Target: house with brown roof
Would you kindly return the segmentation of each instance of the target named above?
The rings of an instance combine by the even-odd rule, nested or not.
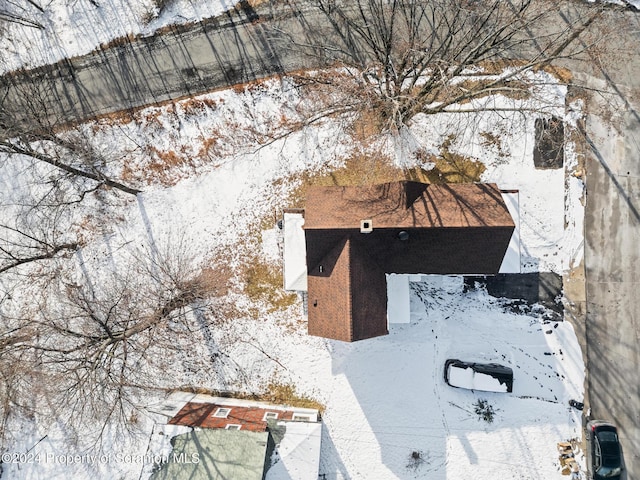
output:
[[[269,422],[285,421],[306,422],[318,422],[318,410],[271,405],[243,400],[219,399],[214,398],[213,401],[191,401],[185,404],[182,408],[168,423],[172,425],[181,425],[194,427],[263,432],[268,430]]]
[[[312,335],[351,342],[387,334],[387,293],[386,274],[497,274],[507,250],[515,225],[499,189],[495,184],[426,184],[407,181],[360,187],[309,187],[304,214],[308,303],[308,332]]]
[[[167,404],[160,407],[161,412],[173,412],[167,425],[191,428],[171,438],[172,451],[153,473],[150,480],[202,479],[285,480],[316,480],[318,476],[322,430],[322,423],[317,409],[295,407],[241,399],[175,392]]]

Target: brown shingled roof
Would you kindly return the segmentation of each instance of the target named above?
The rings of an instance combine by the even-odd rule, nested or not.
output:
[[[242,430],[257,431],[261,432],[267,430],[268,423],[265,419],[265,413],[270,412],[275,413],[278,420],[292,420],[295,411],[289,410],[275,409],[264,406],[239,405],[235,404],[217,403],[187,402],[182,408],[168,423],[172,425],[180,425],[205,428],[218,428],[223,429],[228,425],[240,425]],[[228,415],[223,417],[215,417],[214,414],[220,408],[225,408],[229,410]]]
[[[430,185],[405,181],[365,187],[311,187],[308,192],[305,214],[305,235],[307,256],[309,315],[308,326],[309,334],[346,341],[354,341],[387,334],[386,310],[387,306],[385,273],[462,274],[497,274],[515,226],[496,184]],[[361,221],[370,221],[372,229],[368,234],[361,231]]]
[[[353,249],[351,237],[343,237],[308,277],[308,291],[313,295],[308,307],[308,334],[350,342],[387,334],[386,307],[386,279],[384,270],[359,246]]]
[[[514,226],[498,187],[494,184],[471,183],[467,184],[448,184],[438,185],[404,181],[361,187],[312,187],[308,188],[305,215],[305,229],[341,229],[360,228],[361,220],[372,220],[374,228],[447,227],[471,227]]]

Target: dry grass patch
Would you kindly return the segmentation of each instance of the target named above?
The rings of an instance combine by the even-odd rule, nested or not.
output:
[[[260,399],[271,403],[283,405],[288,405],[293,407],[317,409],[321,413],[323,413],[325,409],[324,405],[318,401],[306,395],[300,394],[297,391],[295,385],[289,383],[285,384],[274,381],[267,385],[266,392],[262,395],[260,395]]]
[[[370,108],[363,108],[355,111],[356,116],[350,125],[348,130],[352,138],[359,143],[366,143],[383,133],[389,126],[390,112],[389,110],[391,105],[387,102],[380,101],[374,102],[369,99]]]
[[[567,68],[549,65],[545,65],[541,70],[552,75],[562,84],[568,85],[572,83],[573,77],[573,72]]]
[[[393,165],[391,160],[388,156],[380,154],[370,154],[359,152],[347,159],[342,167],[332,170],[320,172],[304,173],[298,187],[291,192],[287,205],[292,208],[304,208],[306,193],[309,186],[360,186],[378,184],[407,179],[405,171]]]
[[[164,186],[173,186],[180,180],[194,171],[196,166],[190,154],[186,151],[187,147],[183,145],[179,151],[171,150],[165,151],[161,150],[154,146],[146,146],[147,153],[146,157],[148,160],[143,166],[124,163],[121,176],[126,181],[143,181],[148,184],[159,183]]]
[[[429,99],[433,102],[444,103],[459,99],[456,104],[467,104],[473,100],[498,94],[516,100],[525,100],[531,98],[531,84],[522,80],[512,79],[502,81],[494,83],[496,79],[481,79],[468,79],[460,82],[452,83],[444,87],[435,89],[433,98]],[[416,93],[421,87],[415,87]]]
[[[204,97],[202,98],[189,98],[181,101],[177,103],[177,106],[183,110],[186,115],[201,115],[211,110],[215,110],[219,103],[214,99]]]
[[[268,4],[268,3],[273,0],[245,0],[248,5],[252,7],[256,7],[263,4]]]
[[[503,73],[507,69],[524,67],[528,62],[521,60],[511,59],[512,60],[487,61],[479,62],[476,66],[482,69],[484,74],[499,75]],[[543,65],[543,66],[532,69],[533,72],[543,71],[552,75],[558,79],[562,83],[569,84],[574,76],[569,69],[562,67],[551,65]]]
[[[463,183],[471,183],[480,181],[481,174],[485,171],[486,167],[480,161],[472,159],[456,153],[448,153],[445,158],[437,157],[435,160],[435,167],[428,172],[427,176],[429,183],[438,184]]]
[[[272,381],[266,387],[264,393],[232,392],[201,387],[189,386],[184,386],[169,390],[168,393],[179,392],[187,392],[197,394],[209,395],[217,397],[243,399],[257,401],[262,401],[278,405],[283,405],[300,408],[305,408],[316,409],[322,414],[326,408],[323,404],[309,396],[298,393],[295,385],[288,383],[281,383],[277,381]]]
[[[244,291],[253,303],[266,302],[269,306],[269,312],[286,309],[297,301],[297,295],[293,293],[289,293],[285,292],[283,287],[284,283],[282,269],[278,266],[271,265],[257,258],[252,258],[243,268],[242,276],[244,281]]]
[[[439,184],[454,183],[469,183],[481,181],[481,175],[486,169],[485,165],[478,160],[451,151],[450,148],[455,139],[455,135],[450,135],[442,144],[439,156],[431,156],[430,161],[434,163],[434,167],[426,173],[429,183]]]
[[[209,132],[206,136],[202,135],[199,139],[201,143],[201,147],[195,155],[195,157],[203,161],[208,161],[217,158],[223,158],[226,150],[230,149],[226,141],[228,138],[217,130]]]
[[[219,297],[228,294],[230,289],[231,269],[220,261],[213,262],[214,266],[203,267],[199,274],[190,281],[190,284],[198,291],[201,296],[215,296]]]
[[[436,184],[449,183],[459,183],[480,182],[482,173],[487,169],[484,164],[478,160],[451,151],[450,147],[456,137],[450,136],[441,147],[439,155],[432,155],[423,151],[416,153],[420,164],[410,168],[402,168],[396,167],[388,156],[376,154],[357,153],[348,158],[343,166],[334,170],[317,173],[304,173],[297,187],[293,189],[287,202],[289,208],[304,208],[307,190],[311,186],[364,186],[405,180]],[[433,167],[428,169],[421,165],[431,164]]]

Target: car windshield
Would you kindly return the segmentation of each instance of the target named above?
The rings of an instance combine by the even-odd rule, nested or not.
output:
[[[618,442],[618,438],[616,433],[612,431],[600,431],[598,434],[599,441],[603,443],[608,442],[613,442],[617,443]]]
[[[614,467],[603,465],[603,466],[599,468],[597,472],[600,477],[610,477],[618,475],[621,473],[621,468],[619,467],[620,466]]]

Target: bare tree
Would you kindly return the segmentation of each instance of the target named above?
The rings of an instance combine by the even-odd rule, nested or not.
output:
[[[17,408],[46,416],[55,415],[70,419],[70,426],[97,425],[97,440],[105,428],[130,428],[132,414],[140,407],[138,400],[145,391],[174,387],[171,362],[179,362],[175,346],[193,342],[201,333],[203,320],[210,328],[216,328],[220,319],[211,307],[226,289],[225,270],[199,269],[180,244],[159,252],[124,259],[122,272],[111,271],[91,277],[61,268],[57,277],[42,291],[36,307],[25,310],[25,318],[0,313],[0,364],[3,375],[0,379],[4,405],[0,405],[4,418]],[[38,405],[29,405],[29,398],[35,398]]]
[[[76,250],[83,242],[81,236],[88,234],[80,229],[85,217],[100,209],[99,215],[104,216],[103,206],[118,200],[115,191],[134,196],[140,191],[120,181],[109,173],[113,161],[108,152],[97,149],[88,135],[81,127],[61,126],[55,117],[47,114],[47,106],[51,100],[45,85],[34,84],[21,89],[19,102],[7,97],[7,87],[0,99],[0,169],[3,183],[8,186],[0,191],[0,208],[4,209],[0,223],[0,274],[20,266],[53,258]],[[90,207],[82,209],[78,206],[86,204]]]
[[[71,175],[87,178],[107,187],[113,188],[132,195],[137,195],[141,191],[111,178],[100,169],[100,158],[94,155],[94,151],[89,144],[84,144],[77,140],[62,138],[56,135],[42,133],[38,134],[23,135],[9,140],[0,140],[0,152],[8,154],[8,159],[13,154],[24,155],[53,166]],[[80,165],[74,165],[68,161],[63,160],[64,157],[78,161]]]
[[[66,239],[55,227],[50,230],[40,228],[44,225],[29,225],[20,227],[13,227],[5,224],[0,226],[0,274],[25,264],[53,258],[58,255],[75,251],[80,247],[76,241]],[[35,229],[26,229],[31,226]]]
[[[388,129],[398,129],[419,113],[434,114],[445,112],[473,111],[477,107],[467,105],[473,100],[497,94],[513,97],[527,95],[529,87],[523,80],[525,73],[549,67],[562,58],[577,56],[590,46],[576,41],[601,15],[602,7],[584,5],[571,14],[559,16],[559,9],[569,10],[565,4],[528,0],[358,0],[351,2],[336,0],[317,0],[315,4],[326,16],[332,29],[312,33],[304,44],[290,36],[292,46],[322,58],[327,63],[344,67],[341,74],[329,76],[305,76],[307,82],[314,80],[337,87],[344,93],[338,104],[343,110],[358,106],[375,110]]]
[[[14,269],[74,252],[81,245],[80,228],[73,226],[74,222],[80,222],[84,213],[75,207],[80,204],[88,191],[84,186],[73,182],[66,182],[54,175],[55,169],[17,158],[9,165],[2,165],[2,183],[9,187],[0,191],[0,208],[3,214],[0,220],[0,276]]]

